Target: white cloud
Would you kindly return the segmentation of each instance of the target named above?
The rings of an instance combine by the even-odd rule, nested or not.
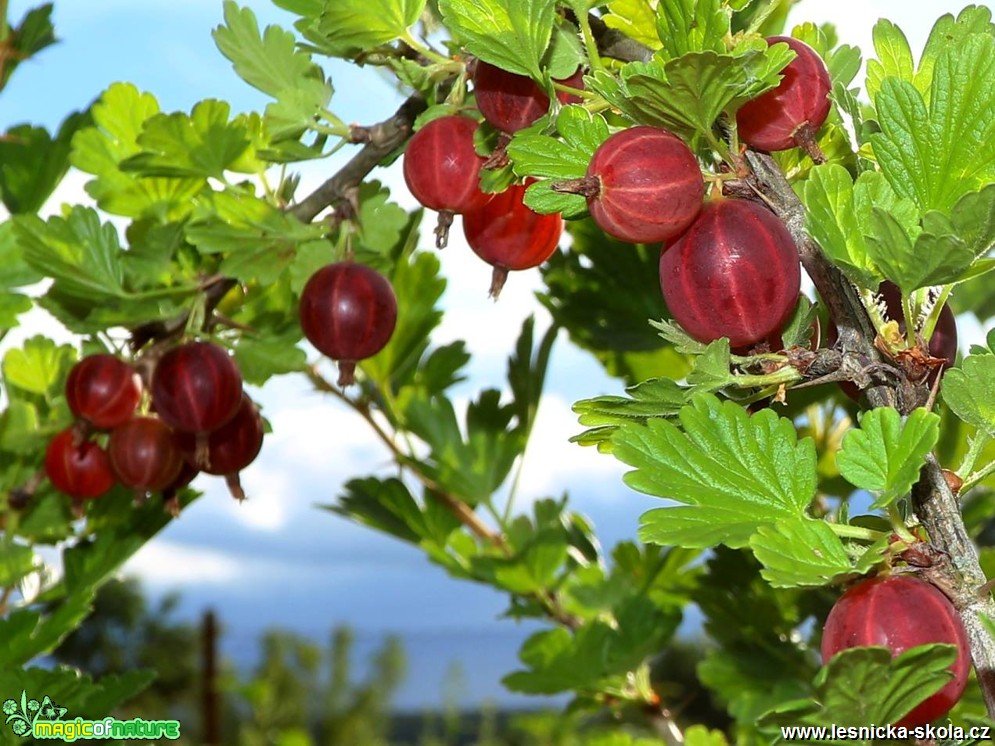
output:
[[[571,404],[559,395],[551,393],[542,397],[537,418],[526,454],[520,485],[521,496],[526,499],[560,495],[565,490],[576,491],[587,490],[596,485],[612,485],[616,491],[622,489],[621,476],[627,468],[610,455],[600,454],[594,448],[581,446],[568,440],[585,429],[577,421],[577,416],[571,409]]]
[[[212,584],[227,583],[242,577],[242,569],[236,560],[220,551],[188,547],[160,538],[144,545],[123,567],[124,574],[136,574],[149,584],[158,586],[185,585],[194,580],[199,584]]]

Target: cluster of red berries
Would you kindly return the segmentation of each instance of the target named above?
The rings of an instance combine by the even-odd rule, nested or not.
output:
[[[753,344],[776,332],[794,309],[800,289],[800,271],[796,249],[788,231],[767,209],[753,202],[717,197],[705,203],[705,184],[697,157],[679,137],[658,127],[636,126],[612,134],[594,153],[584,178],[556,184],[554,190],[585,195],[592,219],[609,235],[630,243],[665,243],[660,265],[661,289],[674,317],[692,336],[706,343],[727,335],[735,348]],[[462,214],[464,232],[471,249],[495,268],[491,292],[496,297],[508,272],[538,266],[555,251],[563,228],[560,214],[538,215],[522,203],[526,185],[517,184],[496,195],[482,194],[478,183],[486,161],[475,149],[476,121],[468,116],[438,117],[421,128],[409,142],[403,161],[404,178],[411,192],[422,205],[441,212],[440,236],[444,236],[454,214]],[[768,43],[785,42],[798,54],[785,70],[780,86],[741,108],[737,120],[739,135],[744,143],[769,151],[795,147],[797,139],[817,131],[828,114],[830,81],[825,65],[813,49],[794,39],[773,36]],[[531,124],[548,111],[550,101],[544,91],[531,80],[478,61],[473,72],[473,89],[480,116],[501,133],[511,134]],[[571,88],[583,87],[581,70],[562,83]],[[579,99],[562,92],[557,96],[566,104]]]
[[[606,234],[631,243],[663,243],[658,272],[661,290],[673,318],[695,339],[707,343],[726,336],[734,350],[744,351],[761,342],[775,342],[799,300],[801,273],[795,242],[782,222],[759,202],[716,195],[705,199],[705,181],[697,157],[677,135],[658,127],[635,126],[611,134],[595,151],[583,178],[552,185],[555,190],[584,195],[592,218]],[[440,212],[437,245],[443,245],[454,214],[462,215],[464,235],[471,249],[494,268],[490,295],[497,297],[510,271],[537,267],[555,252],[564,227],[561,214],[538,214],[524,204],[526,184],[514,184],[499,194],[482,193],[479,176],[488,163],[475,149],[476,119],[451,114],[428,121],[409,141],[403,158],[403,174],[411,193],[423,206]],[[314,347],[340,363],[340,385],[352,384],[355,362],[375,354],[389,342],[396,320],[396,300],[388,280],[370,268],[344,261],[319,270],[304,287],[299,310],[302,329]],[[737,113],[737,134],[740,141],[759,150],[776,151],[811,143],[829,113],[830,78],[826,66],[815,51],[795,38],[770,36],[768,43],[786,43],[796,54],[777,87],[742,106]],[[480,115],[497,130],[509,135],[533,123],[549,110],[547,94],[531,79],[478,61],[473,68],[473,90]],[[930,348],[937,357],[953,359],[957,338],[946,309]],[[577,90],[583,86],[581,70],[560,83]],[[563,91],[557,95],[564,104],[578,101],[577,97]]]
[[[130,364],[111,354],[89,355],[74,365],[67,378],[65,390],[68,405],[78,421],[52,438],[45,455],[45,472],[53,487],[79,501],[100,497],[118,483],[135,491],[138,496],[162,492],[170,509],[176,509],[175,493],[201,472],[225,477],[233,497],[244,499],[238,473],[256,459],[263,441],[263,421],[254,402],[243,391],[241,372],[225,350],[210,342],[191,342],[172,348],[156,360],[146,398],[140,377]],[[141,413],[143,397],[147,399],[147,413]]]

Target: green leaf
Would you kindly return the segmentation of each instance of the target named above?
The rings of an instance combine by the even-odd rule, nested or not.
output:
[[[472,55],[512,73],[529,76],[538,81],[542,81],[541,61],[550,42],[555,22],[555,0],[439,0],[439,8],[447,27]]]
[[[221,53],[231,61],[238,75],[253,87],[275,98],[288,90],[297,88],[302,80],[310,79],[315,67],[309,54],[298,50],[295,35],[275,25],[269,25],[261,35],[255,14],[250,7],[240,7],[232,0],[226,0],[224,4],[224,24],[213,31],[213,38]]]
[[[225,179],[225,171],[236,170],[240,159],[250,146],[249,133],[245,127],[237,122],[229,122],[230,106],[225,101],[205,100],[196,104],[189,116],[182,113],[156,114],[146,120],[137,141],[141,152],[123,161],[120,167],[127,171],[135,171],[146,176],[185,177]]]
[[[877,58],[867,60],[866,85],[867,94],[871,99],[875,99],[884,79],[890,77],[911,82],[913,78],[914,64],[911,48],[905,35],[894,23],[886,19],[880,19],[873,28],[872,37]]]
[[[40,210],[68,170],[72,138],[78,130],[90,124],[89,114],[75,113],[64,119],[54,139],[44,128],[27,125],[19,125],[7,131],[5,138],[0,139],[0,162],[4,164],[0,174],[0,195],[4,205],[11,214],[34,213]]]
[[[2,366],[3,378],[6,386],[11,387],[47,398],[53,398],[61,395],[62,386],[69,369],[76,361],[75,349],[67,345],[57,346],[53,340],[42,336],[35,336],[25,341],[23,348],[11,348],[4,354]]]
[[[602,17],[608,27],[617,30],[634,41],[653,50],[659,49],[663,45],[657,32],[655,4],[652,0],[610,0],[608,7],[609,12]]]
[[[695,548],[720,544],[742,548],[761,525],[802,518],[815,493],[817,481],[815,448],[811,438],[799,441],[792,422],[766,410],[751,415],[740,406],[708,394],[696,394],[680,413],[680,426],[663,419],[649,419],[645,425],[623,424],[613,437],[615,457],[636,469],[625,475],[625,483],[638,491],[682,503],[685,507],[655,509],[644,514],[640,536],[644,541]]]
[[[417,22],[425,7],[427,0],[337,0],[325,4],[312,29],[320,38],[320,47],[324,53],[335,56],[351,56],[362,50],[379,46],[405,36],[409,28]],[[309,39],[315,40],[314,34],[309,34]]]
[[[550,214],[559,213],[566,219],[575,219],[585,216],[588,211],[588,206],[585,198],[580,195],[557,192],[553,190],[554,180],[543,180],[532,184],[527,188],[523,200],[524,204],[534,211],[541,214]]]
[[[688,384],[702,391],[715,391],[732,383],[735,379],[730,370],[731,361],[730,352],[730,346],[728,338],[722,338],[709,344],[703,353],[695,359],[693,369],[688,375],[687,380]]]
[[[811,698],[781,705],[762,717],[761,725],[776,730],[776,726],[807,724],[816,725],[865,726],[869,723],[895,723],[921,702],[941,689],[952,678],[949,669],[956,656],[955,646],[934,644],[910,648],[892,659],[892,653],[884,647],[858,647],[839,652],[820,670],[814,681],[816,690]]]
[[[511,690],[531,694],[551,694],[571,690],[595,693],[611,686],[620,686],[643,661],[659,649],[676,629],[677,614],[665,614],[646,599],[637,597],[623,602],[615,612],[615,625],[599,620],[584,624],[573,634],[561,628],[536,633],[527,640],[518,655],[528,669],[510,674],[501,681]]]
[[[101,223],[98,213],[93,208],[74,206],[66,217],[53,216],[46,222],[34,216],[21,216],[16,219],[15,232],[24,252],[25,259],[34,269],[54,279],[60,291],[85,299],[106,296],[124,297],[127,293],[123,285],[123,269],[120,260],[123,251],[116,228],[110,223]]]
[[[966,194],[955,204],[948,217],[937,211],[930,211],[923,217],[923,229],[916,242],[914,261],[906,271],[908,278],[907,284],[896,283],[906,291],[927,286],[953,283],[965,278],[965,274],[971,266],[980,267],[978,260],[988,255],[995,244],[995,185],[989,185],[980,191]]]
[[[858,197],[851,177],[845,168],[836,164],[826,164],[814,167],[804,186],[804,200],[806,208],[806,229],[827,255],[853,282],[865,287],[876,287],[878,282],[876,268],[871,260],[857,212]]]
[[[992,36],[995,31],[992,21],[992,10],[982,5],[966,6],[955,18],[950,12],[938,18],[931,31],[920,59],[918,68],[912,81],[919,91],[928,98],[932,89],[934,70],[938,59],[946,49],[961,44],[973,35],[980,34]]]
[[[859,428],[852,429],[844,436],[841,449],[837,455],[837,464],[841,475],[856,487],[880,493],[871,508],[883,508],[908,493],[917,480],[926,456],[938,442],[940,416],[921,408],[914,410],[903,422],[899,413],[892,408],[880,407],[863,413],[859,421]]]
[[[657,378],[648,380],[626,389],[627,397],[615,396],[602,396],[577,402],[572,409],[579,415],[578,422],[590,429],[579,435],[570,439],[582,445],[597,445],[602,452],[611,452],[611,435],[618,426],[627,422],[643,422],[656,417],[675,417],[687,402],[690,391],[669,378]]]
[[[691,52],[712,51],[718,53],[726,51],[726,43],[730,30],[730,14],[720,0],[671,0],[671,2],[660,2],[657,7],[657,32],[665,50],[673,59]]]
[[[16,586],[24,577],[34,570],[34,553],[30,546],[8,540],[6,536],[4,541],[0,543],[0,587],[9,588]]]
[[[971,355],[963,360],[960,366],[945,371],[941,392],[944,402],[962,420],[979,428],[990,436],[995,438],[995,355]]]
[[[974,34],[960,44],[948,47],[937,59],[931,83],[929,105],[913,84],[893,77],[884,79],[875,101],[881,133],[871,136],[872,146],[883,173],[900,196],[912,199],[922,213],[931,210],[949,211],[962,196],[991,182],[995,176],[995,40],[991,35]]]
[[[266,121],[268,129],[274,139],[296,136],[305,128],[313,125],[317,116],[328,106],[333,92],[332,87],[309,54],[298,49],[294,35],[275,25],[268,26],[261,35],[254,12],[249,8],[241,8],[229,0],[224,5],[225,25],[214,29],[213,36],[218,49],[232,62],[238,75],[249,84],[277,100],[266,108]]]
[[[552,38],[544,62],[547,71],[552,79],[559,80],[569,78],[586,62],[586,56],[577,26],[569,21],[565,21],[557,24],[554,28]]]
[[[825,521],[805,518],[800,520],[783,520],[771,525],[761,526],[751,539],[749,544],[757,559],[764,567],[760,574],[775,587],[786,588],[804,586],[825,586],[843,577],[859,572],[840,538]],[[880,561],[883,551],[874,551],[872,562]]]
[[[727,746],[728,742],[724,734],[718,730],[709,730],[705,725],[694,725],[683,732],[685,746]]]
[[[59,707],[65,707],[69,714],[61,719],[68,721],[77,717],[98,720],[106,717],[121,704],[142,691],[156,679],[156,672],[149,670],[133,670],[120,675],[107,674],[96,681],[69,666],[62,666],[55,668],[30,667],[17,670],[0,670],[0,690],[6,693],[23,691],[42,702],[44,697]],[[6,743],[0,735],[0,742]]]
[[[389,201],[391,192],[377,181],[366,181],[359,188],[359,209],[358,226],[363,248],[370,251],[383,254],[390,252],[398,244],[412,217],[397,204]]]
[[[556,138],[538,134],[520,134],[513,137],[506,150],[514,163],[514,172],[521,177],[530,176],[559,179],[570,179],[583,177],[586,173],[588,165],[595,150],[609,135],[608,125],[602,116],[588,112],[579,105],[568,105],[561,109],[556,120],[557,127],[560,137]]]
[[[255,385],[262,385],[273,376],[305,371],[307,367],[307,357],[305,352],[295,345],[300,341],[301,335],[300,329],[295,326],[289,330],[279,335],[267,335],[260,339],[247,334],[241,336],[235,350],[235,357],[245,382]]]
[[[0,69],[0,90],[5,86],[14,70],[22,63],[57,41],[51,19],[53,3],[45,3],[26,12],[20,23],[10,30],[4,41],[7,46],[4,65]]]
[[[383,532],[407,542],[417,544],[425,534],[420,508],[408,489],[400,480],[394,479],[381,480],[371,477],[363,479],[354,479],[347,482],[337,504],[329,509],[362,524]]]
[[[513,398],[513,406],[518,422],[518,428],[527,434],[531,431],[540,403],[551,352],[559,331],[555,325],[551,325],[542,338],[533,353],[534,329],[534,317],[530,316],[525,319],[512,356],[508,360],[507,377]]]
[[[794,56],[786,44],[776,44],[769,48],[762,42],[756,46],[745,44],[733,54],[720,54],[711,50],[687,53],[667,61],[660,51],[649,63],[636,62],[628,63],[621,68],[619,79],[601,70],[585,79],[593,89],[634,122],[667,128],[687,140],[697,136],[709,137],[716,120],[723,111],[735,109],[747,100],[775,86],[779,79],[777,74]]]
[[[220,268],[225,275],[247,282],[257,280],[264,285],[274,283],[294,260],[298,245],[316,242],[330,253],[330,244],[322,239],[325,229],[319,225],[302,223],[291,215],[250,194],[228,191],[213,193],[208,210],[205,202],[204,218],[196,219],[188,224],[185,231],[186,239],[203,253],[224,255]]]
[[[90,612],[91,594],[78,593],[69,596],[45,615],[29,609],[19,609],[12,612],[5,618],[0,619],[0,637],[5,641],[0,650],[0,673],[24,666],[31,660],[50,651],[73,629],[77,627]]]
[[[149,178],[122,171],[119,164],[142,151],[137,142],[145,121],[159,112],[158,102],[151,94],[139,92],[132,84],[116,83],[107,89],[91,109],[94,126],[80,131],[72,140],[71,164],[86,173],[94,174],[97,178],[87,183],[86,189],[102,209],[112,213],[132,217],[180,218],[190,213],[194,197],[204,188],[203,179]]]

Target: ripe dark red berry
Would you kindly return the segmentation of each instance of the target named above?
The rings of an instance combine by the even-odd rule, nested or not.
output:
[[[126,421],[133,415],[141,396],[141,386],[139,377],[129,364],[110,354],[96,354],[85,357],[75,364],[68,375],[65,388],[68,405],[75,416],[87,422],[96,429],[110,429]]]
[[[821,650],[824,663],[841,650],[862,646],[884,646],[896,655],[910,648],[931,643],[947,643],[957,647],[957,658],[950,668],[955,677],[942,689],[917,706],[896,724],[912,727],[929,723],[946,714],[960,698],[967,684],[970,666],[968,641],[964,628],[956,610],[946,596],[934,586],[912,576],[898,575],[864,580],[851,587],[834,605],[825,623]]]
[[[549,97],[531,78],[509,72],[488,63],[478,60],[473,75],[474,91],[477,105],[482,115],[493,127],[506,133],[511,134],[530,125],[548,112],[550,103]],[[579,68],[571,77],[555,81],[579,90],[583,86],[583,71]],[[563,104],[580,102],[580,97],[559,91],[556,98]]]
[[[510,271],[536,267],[549,258],[556,249],[563,230],[563,220],[559,214],[538,214],[523,203],[526,185],[513,185],[506,190],[496,195],[484,206],[465,215],[463,221],[464,234],[469,245],[476,254],[494,267],[490,295],[497,299]]]
[[[782,72],[783,78],[777,87],[744,104],[737,112],[737,129],[741,140],[753,148],[768,151],[786,150],[803,143],[798,140],[808,138],[814,143],[814,133],[823,125],[830,109],[829,93],[831,89],[831,80],[825,64],[816,52],[805,43],[791,37],[775,36],[767,38],[768,44],[785,42],[797,55]]]
[[[800,290],[800,269],[797,251],[789,232],[773,213],[756,203],[746,200],[723,198],[708,203],[688,230],[664,251],[660,260],[660,278],[663,295],[673,317],[693,338],[707,343],[726,336],[734,348],[752,344],[780,329],[795,308]]]
[[[156,365],[151,384],[152,404],[157,414],[173,429],[183,432],[208,432],[221,426],[235,414],[242,396],[242,378],[236,364],[223,348],[209,342],[191,342],[174,348],[163,355]]]
[[[96,443],[85,440],[77,444],[77,436],[72,427],[59,433],[50,441],[46,451],[44,466],[46,475],[55,489],[74,498],[81,499],[91,499],[101,496],[112,488],[116,482],[107,453]]]
[[[453,215],[467,212],[487,201],[489,196],[480,191],[478,174],[485,159],[475,152],[473,137],[478,126],[476,121],[462,116],[444,116],[426,123],[409,141],[403,159],[403,174],[407,185],[413,196],[425,207],[440,212],[436,244],[440,249],[445,246]]]
[[[182,466],[182,457],[172,430],[164,421],[156,417],[140,416],[132,419],[111,431],[108,452],[114,472],[121,483],[140,492],[164,490],[178,477]]]
[[[388,280],[378,272],[364,265],[352,262],[339,262],[320,268],[307,282],[301,294],[299,306],[299,319],[304,334],[314,347],[327,356],[338,361],[340,374],[338,382],[342,387],[353,383],[356,362],[374,355],[386,345],[391,337],[396,323],[397,307],[396,297]]]
[[[243,396],[242,402],[235,416],[225,425],[206,436],[206,457],[203,463],[193,461],[207,474],[225,476],[233,496],[241,501],[245,496],[240,484],[238,472],[245,468],[254,461],[261,449],[264,435],[262,419],[255,405],[248,396]],[[179,437],[179,445],[188,461],[194,459],[196,445],[194,436],[186,435]]]
[[[704,183],[699,165],[694,155],[681,139],[664,129],[647,126],[636,126],[614,133],[595,151],[584,179],[558,184],[554,187],[557,191],[576,192],[586,196],[592,219],[608,234],[623,241],[638,243],[668,241],[678,236],[690,225],[701,209],[704,195]]]

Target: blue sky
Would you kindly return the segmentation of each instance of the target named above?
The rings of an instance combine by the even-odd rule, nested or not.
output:
[[[185,599],[181,612],[194,617],[209,605],[216,608],[226,626],[225,651],[236,658],[251,653],[258,631],[275,624],[323,639],[335,623],[348,623],[357,629],[361,649],[368,649],[388,632],[404,637],[412,666],[400,703],[414,708],[440,702],[444,671],[458,660],[466,673],[462,705],[473,706],[490,697],[508,701],[497,680],[516,666],[515,651],[530,629],[500,618],[506,599],[491,590],[450,579],[415,550],[315,508],[314,504],[332,502],[343,480],[384,469],[389,457],[353,416],[297,379],[278,379],[257,396],[274,427],[257,462],[242,477],[250,500],[236,506],[218,480],[198,480],[207,495],[137,556],[126,569],[142,577],[153,594],[179,590]],[[155,94],[163,110],[188,109],[201,98],[226,98],[239,111],[259,110],[267,100],[240,81],[213,45],[209,31],[221,21],[221,0],[56,0],[55,18],[61,43],[20,69],[0,99],[0,129],[25,121],[54,127],[70,109],[84,107],[112,82],[125,80]],[[590,358],[561,341],[553,357],[550,381],[523,476],[521,494],[527,499],[571,493],[574,507],[592,518],[606,547],[635,534],[639,513],[654,506],[651,499],[632,493],[620,484],[621,467],[612,460],[566,442],[579,429],[569,406],[574,400],[619,389]],[[490,270],[474,258],[455,231],[452,245],[441,257],[450,282],[444,304],[460,312],[450,314],[435,341],[466,338],[475,358],[463,397],[482,386],[502,386],[506,356],[526,315],[545,317],[532,295],[539,283],[535,272],[514,274],[497,305],[486,298]],[[933,1],[912,6],[905,0],[866,0],[858,4],[805,0],[794,11],[793,20],[837,21],[844,41],[868,47],[873,20],[882,16],[898,20],[917,50],[937,15],[961,9],[964,3]],[[326,67],[337,89],[332,109],[347,122],[373,123],[389,116],[400,100],[389,84],[370,69],[359,74],[349,66],[333,62]],[[289,16],[264,0],[241,0],[256,11],[261,23],[288,22]],[[51,206],[83,199],[81,175],[70,174]],[[379,174],[405,206],[413,206],[395,169]],[[336,167],[328,163],[305,170],[302,191],[315,186]],[[32,314],[24,332],[53,329],[41,315]],[[35,3],[11,0],[11,14],[16,18]]]

